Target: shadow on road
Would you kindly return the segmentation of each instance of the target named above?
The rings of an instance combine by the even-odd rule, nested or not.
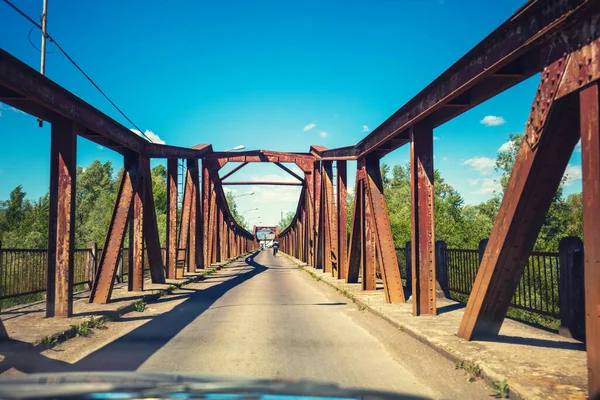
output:
[[[212,305],[216,301],[228,291],[259,274],[265,271],[267,267],[254,261],[255,254],[245,259],[249,269],[224,282],[218,283],[208,288],[189,293],[186,300],[166,313],[150,318],[150,321],[85,357],[75,364],[71,364],[49,358],[39,353],[41,351],[29,345],[15,343],[10,354],[4,354],[5,358],[1,364],[0,370],[5,371],[11,368],[15,368],[26,373],[88,371],[134,371],[151,356]]]

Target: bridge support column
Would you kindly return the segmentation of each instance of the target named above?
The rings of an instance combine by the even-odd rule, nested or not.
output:
[[[188,255],[187,272],[191,273],[195,272],[199,265],[198,264],[199,259],[198,257],[199,251],[198,244],[198,229],[201,221],[201,214],[199,211],[199,180],[198,159],[187,159],[188,168],[191,197],[189,224]]]
[[[336,199],[337,205],[336,209],[337,213],[337,237],[338,241],[337,246],[337,266],[338,264],[337,275],[337,279],[346,279],[347,273],[347,206],[347,161],[337,161],[337,188]]]
[[[457,335],[468,340],[478,337],[498,334],[513,295],[523,273],[528,257],[534,246],[536,239],[579,137],[579,99],[577,95],[570,95],[554,100],[563,83],[579,82],[581,63],[570,64],[563,56],[544,69],[523,140],[520,146],[490,238],[487,246]],[[597,188],[593,189],[590,185],[599,185],[597,148],[592,148],[598,139],[596,85],[582,92],[581,124],[582,132],[582,152],[584,179],[584,234],[590,232],[588,221],[598,221],[598,203]],[[595,265],[586,276],[586,304],[594,306],[586,312],[594,314],[588,321],[592,327],[597,320],[598,282]],[[590,332],[588,347],[591,381],[599,377],[595,346],[598,342],[596,333]],[[596,263],[597,236],[595,232],[585,236],[586,268]],[[565,72],[567,64],[572,68]]]
[[[203,159],[202,164],[202,236],[202,245],[203,249],[202,266],[205,268],[210,265],[210,238],[209,234],[211,209],[210,211],[212,185],[213,183],[211,179],[210,167],[210,163]]]
[[[73,252],[74,248],[76,173],[76,149],[77,137],[73,123],[62,119],[51,123],[51,143],[50,158],[51,166],[49,206],[48,247],[48,264],[46,280],[46,317],[71,317],[73,312],[73,290],[74,268]]]
[[[165,266],[163,262],[160,240],[152,187],[152,180],[149,157],[140,156],[140,167],[143,185],[140,189],[143,194],[143,235],[146,246],[146,253],[150,270],[152,283],[165,283]]]
[[[125,162],[137,164],[137,169],[138,181],[134,188],[132,203],[132,211],[128,222],[129,228],[128,272],[128,291],[143,291],[143,282],[144,278],[143,273],[144,239],[143,235],[144,223],[143,217],[144,209],[144,180],[141,165],[142,161],[140,156],[136,154],[130,157],[126,157]]]
[[[433,133],[432,127],[421,125],[416,125],[410,130],[411,204],[411,239],[413,251],[411,255],[412,277],[412,309],[413,315],[437,315],[436,300],[435,247],[434,216],[434,198]]]
[[[167,278],[172,279],[176,277],[175,273],[177,258],[177,192],[178,170],[178,159],[167,159],[167,217],[166,248],[166,272]]]
[[[112,216],[100,261],[92,287],[90,295],[90,302],[101,304],[107,303],[110,298],[117,270],[117,263],[124,237],[126,224],[132,209],[133,196],[138,184],[138,163],[125,162],[125,167],[120,179],[119,187]]]
[[[313,207],[314,215],[313,219],[314,223],[314,267],[318,269],[323,269],[322,256],[322,248],[320,244],[321,235],[320,234],[320,222],[321,218],[320,214],[321,208],[321,177],[320,162],[316,160],[313,164],[313,173],[314,177],[313,182],[313,191],[314,195],[313,202]]]
[[[582,152],[583,193],[584,262],[585,289],[586,341],[588,368],[588,383],[590,398],[594,394],[600,393],[600,270],[600,234],[598,230],[600,218],[600,127],[599,86],[597,82],[580,92],[580,121]]]

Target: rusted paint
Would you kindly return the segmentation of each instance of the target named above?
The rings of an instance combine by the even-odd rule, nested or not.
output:
[[[221,181],[223,181],[247,165],[248,165],[248,162],[244,162],[239,165],[223,176],[221,177]]]
[[[183,278],[187,266],[190,262],[190,249],[189,245],[190,227],[190,219],[192,211],[193,193],[193,186],[192,173],[190,169],[191,164],[188,163],[186,167],[184,193],[179,230],[178,255],[176,270],[176,278]]]
[[[586,325],[586,341],[588,372],[588,384],[589,398],[596,398],[600,393],[600,270],[598,266],[600,262],[600,236],[598,229],[600,222],[600,155],[599,94],[598,82],[581,91],[579,98],[580,102],[580,120],[582,157],[583,211],[584,259]]]
[[[188,159],[187,164],[189,173],[190,195],[189,231],[188,236],[188,253],[187,272],[192,273],[196,271],[197,265],[197,257],[198,251],[196,243],[197,237],[198,211],[199,181],[198,160],[194,159]]]
[[[140,169],[142,173],[143,181],[143,187],[139,190],[143,190],[143,234],[146,245],[146,254],[148,258],[148,262],[150,269],[152,283],[165,283],[165,269],[163,264],[157,220],[152,189],[152,181],[149,158],[140,155]]]
[[[434,203],[433,130],[430,126],[418,125],[411,128],[410,138],[411,142],[410,152],[411,188],[411,237],[412,249],[411,256],[412,278],[412,296],[413,300],[412,307],[413,315],[437,315],[436,300],[435,254]]]
[[[76,148],[77,138],[75,127],[72,122],[60,119],[52,123],[51,132],[51,142],[50,159],[51,165],[49,208],[48,260],[46,294],[46,317],[71,317],[73,312],[73,283],[74,265],[73,254],[74,248],[76,173]]]
[[[376,290],[376,248],[375,229],[373,221],[373,210],[371,206],[371,202],[368,195],[367,183],[363,181],[363,199],[364,203],[363,210],[364,232],[362,232],[362,279],[361,281],[363,290]]]
[[[314,264],[313,264],[315,268],[322,268],[322,255],[320,252],[320,247],[319,242],[320,238],[319,233],[320,225],[320,221],[321,185],[321,177],[320,162],[316,161],[313,164],[313,191],[314,195],[313,199],[314,203],[313,207],[314,215],[313,219],[314,223],[314,238],[313,240],[315,248],[314,255]]]
[[[362,250],[364,223],[363,215],[364,201],[364,180],[358,178],[360,170],[360,166],[357,170],[357,177],[355,182],[354,199],[354,206],[352,218],[352,228],[350,234],[350,247],[348,253],[347,272],[346,283],[358,283],[359,275],[362,268]]]
[[[562,178],[572,152],[579,138],[577,107],[577,96],[568,96],[549,105],[552,109],[541,133],[537,147],[532,149],[526,141],[522,142],[485,252],[459,329],[458,336],[469,340],[480,335],[496,335],[499,331],[515,289],[522,275],[526,260],[532,249],[546,214]]]
[[[372,214],[372,220],[374,228],[376,248],[384,287],[384,293],[387,302],[405,302],[404,293],[392,233],[383,190],[383,185],[380,167],[378,159],[367,160],[366,171],[366,178],[364,185],[367,192],[367,197]]]
[[[143,235],[144,191],[143,187],[145,183],[141,172],[138,166],[138,183],[134,189],[132,211],[128,224],[129,224],[128,279],[128,290],[138,292],[143,291],[143,258],[144,254],[143,243]],[[135,160],[131,162],[137,162],[139,166],[139,160]],[[138,159],[137,155],[133,158]]]
[[[110,298],[117,270],[117,263],[120,251],[124,238],[126,224],[132,208],[132,202],[134,190],[134,186],[137,185],[137,163],[126,163],[125,168],[120,179],[119,188],[104,247],[99,265],[95,277],[90,295],[90,302],[94,303],[103,304],[107,303]]]
[[[172,158],[167,160],[167,216],[166,253],[166,274],[167,278],[172,279],[176,278],[177,246],[177,192],[178,170],[178,159]]]
[[[346,279],[347,273],[347,248],[348,250],[347,225],[347,161],[337,161],[337,191],[336,195],[337,209],[337,236],[338,242],[337,246],[338,252],[338,268],[337,279]]]

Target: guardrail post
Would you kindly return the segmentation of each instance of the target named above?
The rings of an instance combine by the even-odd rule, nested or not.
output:
[[[446,253],[447,247],[445,241],[439,240],[435,242],[435,250],[436,272],[436,276],[437,282],[446,297],[449,298],[448,266],[447,261]]]
[[[97,259],[97,251],[98,247],[96,242],[88,242],[87,244],[88,254],[87,252],[85,271],[85,279],[87,280],[89,288],[91,289],[96,271]]]
[[[481,239],[478,246],[478,266],[480,266],[488,243],[489,238],[484,238],[486,239]]]
[[[561,324],[559,328],[560,335],[582,341],[585,341],[585,315],[583,243],[578,237],[570,236],[562,239],[559,243],[559,260],[560,269],[559,290],[560,314]]]

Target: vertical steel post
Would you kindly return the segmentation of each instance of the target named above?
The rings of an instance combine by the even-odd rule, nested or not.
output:
[[[337,277],[339,279],[346,279],[347,273],[347,224],[347,161],[337,161],[337,188],[336,199],[337,205],[336,209],[337,213],[337,237],[338,241],[337,246],[338,259],[337,264],[338,264]]]
[[[588,372],[588,389],[590,399],[600,394],[600,266],[600,234],[598,230],[600,222],[600,154],[599,91],[598,82],[580,91],[580,122],[582,155],[583,213],[584,247],[584,259],[586,327],[586,341]]]
[[[321,177],[320,162],[316,160],[313,164],[313,190],[314,196],[313,201],[314,205],[313,207],[314,215],[313,219],[314,227],[314,241],[313,239],[314,247],[314,267],[319,269],[322,268],[322,255],[320,251],[321,247],[319,243],[321,238],[320,228],[321,190]]]
[[[143,291],[143,258],[144,254],[143,245],[144,244],[143,237],[144,190],[145,180],[141,177],[142,173],[140,170],[140,155],[136,154],[126,158],[126,163],[131,162],[137,164],[139,179],[134,191],[132,208],[133,208],[129,221],[129,247],[128,256],[129,260],[128,265],[128,291]]]
[[[76,172],[76,148],[77,138],[75,127],[71,121],[60,119],[51,124],[51,138],[50,161],[51,165],[50,178],[48,252],[47,280],[46,291],[46,317],[71,317],[73,312],[74,244],[75,214]]]
[[[166,230],[166,274],[167,278],[172,279],[176,277],[177,247],[177,201],[178,167],[178,159],[167,159],[167,201]]]
[[[346,283],[358,283],[359,276],[362,269],[364,234],[364,184],[365,171],[363,165],[358,165],[356,175],[355,188],[354,205],[352,219],[352,228],[350,234],[350,246],[348,254]]]
[[[412,127],[410,131],[411,210],[412,274],[413,315],[437,315],[436,302],[435,245],[434,221],[433,130],[430,126],[418,125]]]
[[[188,251],[188,255],[187,272],[190,273],[195,272],[197,265],[197,255],[198,251],[196,242],[197,238],[196,233],[197,233],[198,213],[198,195],[199,190],[198,173],[199,175],[198,166],[198,159],[188,159],[187,163],[189,175],[190,193],[190,198],[189,228]]]

